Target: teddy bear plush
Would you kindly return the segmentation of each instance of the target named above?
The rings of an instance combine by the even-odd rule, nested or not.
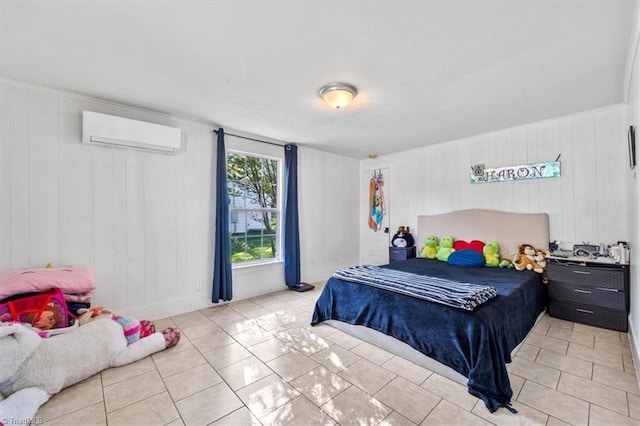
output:
[[[427,237],[424,243],[421,253],[420,257],[424,258],[433,259],[436,257],[437,251],[437,247],[439,242],[437,237],[432,235],[432,236]]]
[[[129,344],[119,323],[108,318],[101,318],[65,333],[44,339],[39,336],[37,330],[20,323],[0,323],[0,417],[25,424],[34,416],[40,406],[52,396],[64,388],[79,382],[107,368],[125,365],[165,349],[167,344],[162,333],[157,332]]]
[[[534,259],[538,265],[540,267],[544,269],[546,267],[547,261],[546,263],[546,258],[549,254],[548,250],[542,250],[536,249],[535,256],[534,254]]]
[[[453,247],[454,243],[454,239],[451,235],[446,235],[441,238],[439,246],[437,248],[436,259],[443,261],[447,261],[451,253],[457,251]]]
[[[548,278],[547,274],[546,265],[547,264],[546,260],[547,256],[551,253],[547,250],[536,250],[536,254],[534,255],[534,259],[539,267],[543,269],[543,273],[542,271],[543,276],[542,280],[544,284],[548,284]]]
[[[532,270],[538,273],[543,273],[546,266],[546,264],[544,252],[537,250],[530,244],[522,244],[518,247],[518,251],[515,256],[513,263],[516,270]]]

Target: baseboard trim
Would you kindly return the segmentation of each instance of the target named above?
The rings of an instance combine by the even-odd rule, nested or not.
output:
[[[636,378],[640,387],[640,342],[634,340],[634,336],[637,335],[635,330],[633,328],[633,323],[629,320],[629,330],[628,335],[631,348],[634,365],[636,374]],[[636,331],[640,332],[640,330]]]
[[[140,319],[152,320],[156,320],[213,306],[205,292],[197,292],[187,296],[174,298],[157,302],[134,306],[129,306],[118,310],[118,313],[125,315],[130,315]]]

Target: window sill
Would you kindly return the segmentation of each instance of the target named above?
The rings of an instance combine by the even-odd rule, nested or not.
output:
[[[273,265],[278,264],[284,264],[283,260],[271,260],[273,261],[262,262],[248,263],[236,264],[232,264],[232,270],[238,270],[243,269],[260,267]]]

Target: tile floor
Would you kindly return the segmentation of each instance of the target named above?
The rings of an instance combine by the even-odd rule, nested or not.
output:
[[[283,291],[188,313],[154,322],[160,328],[173,324],[182,330],[183,338],[177,346],[127,366],[107,370],[59,393],[41,408],[36,415],[47,425],[314,425],[567,425],[640,425],[640,395],[627,334],[572,323],[545,316],[522,345],[509,368],[517,416],[501,409],[493,415],[461,385],[326,325],[309,327],[312,308],[321,289],[322,283],[308,293]]]

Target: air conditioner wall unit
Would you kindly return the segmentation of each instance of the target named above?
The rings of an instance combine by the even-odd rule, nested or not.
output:
[[[125,118],[89,111],[83,111],[83,126],[82,143],[133,149],[166,153],[175,153],[180,149],[181,135],[181,130],[177,128]]]

